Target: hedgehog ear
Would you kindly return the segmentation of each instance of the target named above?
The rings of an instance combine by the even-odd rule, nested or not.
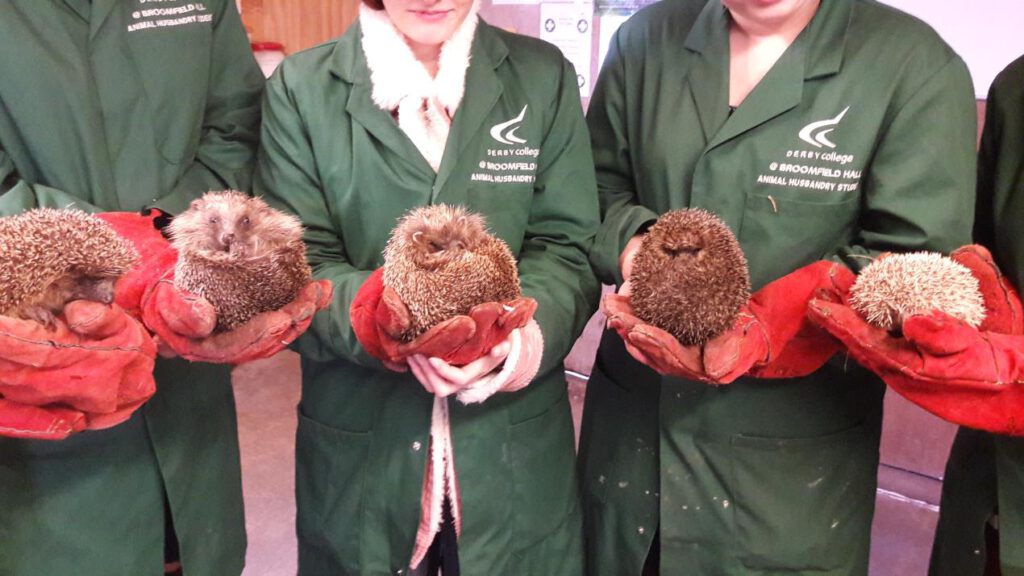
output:
[[[194,210],[198,210],[202,204],[202,199],[194,199],[190,204],[190,209]]]
[[[461,215],[457,220],[459,226],[463,227],[467,225],[468,223],[468,216],[464,215]]]
[[[423,233],[422,231],[417,231],[412,234],[412,239],[413,243],[420,244]]]

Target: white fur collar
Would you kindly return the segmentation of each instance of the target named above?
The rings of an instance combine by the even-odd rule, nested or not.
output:
[[[475,0],[466,19],[442,47],[439,64],[439,70],[435,78],[431,78],[425,67],[418,61],[400,33],[383,10],[378,11],[361,4],[359,17],[362,30],[361,42],[371,74],[372,96],[376,105],[387,111],[395,111],[404,97],[436,98],[446,109],[449,115],[453,116],[460,103],[464,93],[466,71],[469,65],[471,47],[478,20],[477,12],[479,0]]]

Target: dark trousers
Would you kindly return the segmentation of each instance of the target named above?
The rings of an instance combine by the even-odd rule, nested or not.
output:
[[[449,501],[445,498],[443,512],[443,522],[440,530],[436,535],[421,565],[410,576],[459,576],[460,572],[458,559],[457,538]]]
[[[659,576],[660,554],[660,530],[655,533],[654,538],[642,571],[641,576]]]

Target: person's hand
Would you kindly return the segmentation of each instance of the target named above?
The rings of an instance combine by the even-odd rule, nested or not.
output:
[[[426,390],[437,397],[446,397],[459,392],[466,387],[492,371],[504,362],[511,348],[511,343],[503,342],[492,348],[487,354],[463,366],[454,366],[437,357],[429,357],[417,354],[407,358],[408,366],[415,377]]]
[[[354,333],[367,352],[391,368],[405,364],[406,359],[415,355],[437,358],[452,366],[464,366],[484,356],[500,343],[506,340],[512,331],[525,325],[531,319],[536,308],[536,301],[530,298],[518,298],[506,303],[490,302],[475,306],[465,315],[456,316],[440,323],[407,343],[400,339],[411,324],[411,313],[394,290],[383,285],[383,269],[377,269],[364,281],[350,307],[350,317]]]
[[[176,355],[191,361],[228,364],[238,364],[272,356],[287,346],[307,329],[316,311],[328,307],[333,288],[328,280],[312,280],[299,292],[294,300],[280,309],[258,314],[242,325],[223,333],[213,333],[217,323],[216,311],[207,300],[174,287],[173,283],[177,253],[159,231],[171,217],[160,210],[151,210],[145,215],[124,212],[99,214],[122,236],[132,241],[140,255],[141,264],[119,281],[116,290],[116,301],[126,309],[138,315],[157,340],[162,357]]]
[[[819,290],[829,290],[837,294],[846,294],[853,282],[853,273],[839,264],[821,261],[802,268],[767,285],[755,293],[742,309],[730,329],[701,346],[684,346],[668,332],[646,323],[635,316],[628,296],[621,293],[608,295],[602,300],[602,309],[608,318],[608,326],[618,332],[630,354],[636,359],[660,373],[715,384],[728,384],[745,375],[763,378],[787,378],[807,375],[819,369],[838,349],[838,343],[806,319],[806,305]]]
[[[34,322],[0,316],[0,420],[0,435],[37,438],[59,439],[80,430],[106,428],[124,421],[156,391],[153,370],[156,352],[154,343],[143,326],[118,307],[87,301],[73,301],[67,305],[51,330]]]

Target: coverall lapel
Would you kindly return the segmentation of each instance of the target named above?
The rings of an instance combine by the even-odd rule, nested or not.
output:
[[[502,86],[495,71],[509,53],[505,45],[482,20],[478,25],[471,52],[472,56],[466,73],[465,92],[459,109],[454,116],[451,130],[448,137],[445,150],[432,193],[432,201],[436,200],[439,193],[457,165],[463,153],[476,136],[496,105],[503,91]]]
[[[720,129],[728,116],[728,76],[721,71],[728,70],[728,18],[724,8],[717,0],[707,3],[685,41],[685,48],[693,53],[693,62],[688,74],[687,87],[696,107],[700,124],[706,141],[710,141]]]
[[[709,143],[708,148],[714,148],[798,106],[803,98],[804,81],[838,72],[841,66],[851,11],[850,2],[824,1],[813,19],[734,113],[725,122]],[[711,46],[725,45],[726,54],[725,65],[718,74],[724,77],[725,94],[728,89],[728,17],[722,13],[725,24],[711,29],[715,39],[708,39],[706,53],[711,53]],[[727,101],[727,95],[719,95],[719,101]],[[701,18],[708,16],[707,9]]]
[[[397,156],[413,164],[416,168],[433,176],[434,170],[408,137],[402,132],[394,118],[375,104],[372,97],[372,84],[360,41],[361,31],[354,34],[347,34],[340,39],[335,46],[331,73],[337,77],[352,84],[346,108],[352,119]],[[360,27],[358,19],[352,26]]]
[[[91,9],[91,5],[89,0],[63,0],[64,4],[68,6],[73,12],[87,22],[89,21]]]
[[[92,6],[90,20],[90,39],[94,38],[115,7],[122,1],[120,0],[92,0]]]

